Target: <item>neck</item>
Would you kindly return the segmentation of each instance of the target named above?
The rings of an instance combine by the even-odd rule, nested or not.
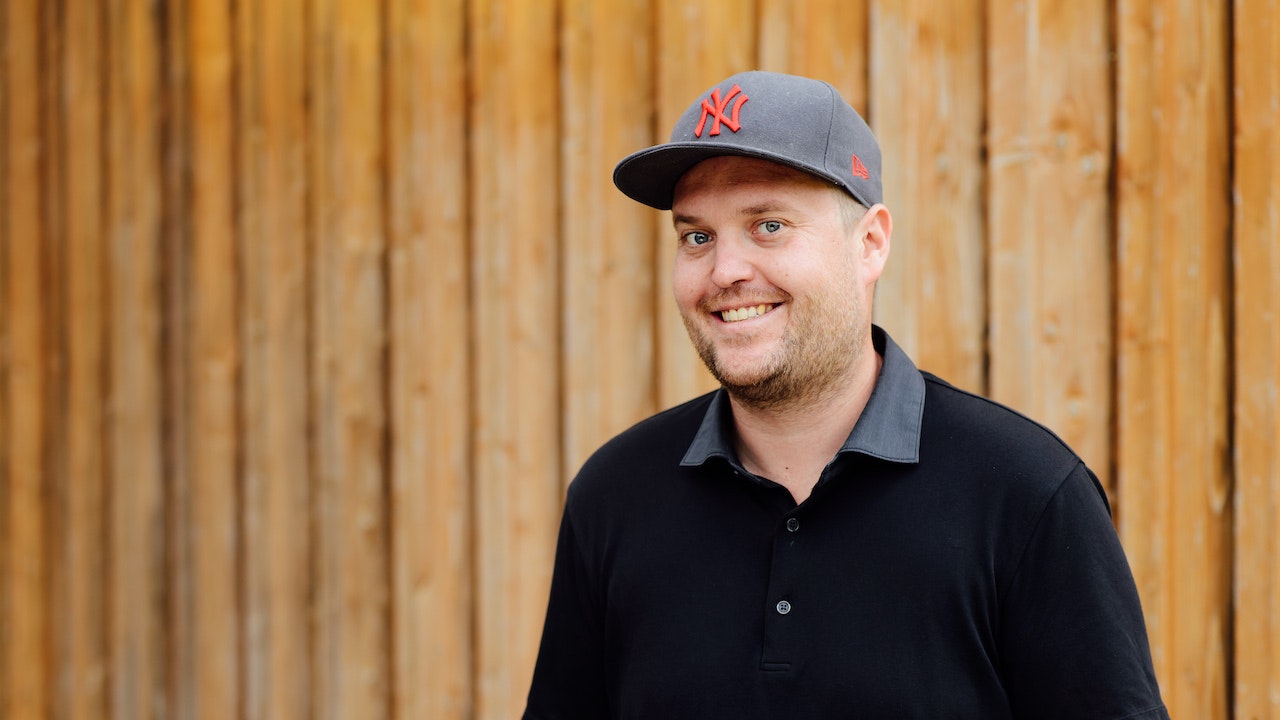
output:
[[[766,407],[756,406],[730,395],[736,434],[735,443],[740,460],[748,471],[786,487],[798,505],[808,498],[826,466],[840,449],[864,410],[873,390],[883,361],[871,346],[870,340],[845,382],[800,405],[777,404]]]

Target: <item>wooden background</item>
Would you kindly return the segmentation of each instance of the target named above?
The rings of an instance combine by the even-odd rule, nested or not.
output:
[[[19,720],[514,718],[521,710],[541,625],[563,488],[594,446],[637,419],[710,388],[669,300],[670,221],[616,193],[608,179],[615,160],[662,137],[689,101],[730,72],[757,67],[829,78],[869,119],[884,146],[886,198],[896,220],[894,254],[878,295],[877,317],[924,368],[1016,407],[1058,429],[1106,480],[1147,612],[1158,675],[1175,718],[1280,720],[1280,7],[1276,1],[1076,0],[528,0],[1,0],[0,40],[0,717]]]

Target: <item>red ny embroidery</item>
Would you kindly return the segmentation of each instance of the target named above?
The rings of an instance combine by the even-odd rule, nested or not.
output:
[[[865,180],[869,180],[869,171],[855,153],[852,157],[852,174]]]
[[[742,92],[740,88],[736,83],[727,95],[721,98],[719,87],[712,91],[710,98],[704,98],[701,105],[702,112],[695,133],[696,138],[701,136],[708,117],[712,116],[712,123],[709,136],[715,136],[720,134],[720,128],[722,123],[735,133],[740,129],[739,114],[741,107],[749,98],[745,94],[741,94],[734,103],[731,117],[725,114],[725,110],[731,101]]]

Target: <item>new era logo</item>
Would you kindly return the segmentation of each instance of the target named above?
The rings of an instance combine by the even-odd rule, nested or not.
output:
[[[852,157],[851,169],[854,176],[859,177],[865,180],[870,180],[869,172],[858,156],[855,153]]]
[[[701,112],[700,119],[695,130],[695,137],[701,137],[708,118],[712,119],[711,129],[707,135],[712,136],[720,135],[722,123],[735,133],[740,129],[739,115],[742,105],[749,99],[736,83],[727,95],[721,98],[720,88],[716,88],[711,94],[709,98],[704,98],[701,104]],[[725,114],[726,109],[732,100],[733,104],[731,116]]]

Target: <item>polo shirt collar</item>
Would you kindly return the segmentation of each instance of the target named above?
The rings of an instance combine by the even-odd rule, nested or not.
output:
[[[920,436],[925,394],[925,381],[915,365],[882,328],[872,325],[872,336],[875,349],[883,357],[883,364],[872,394],[854,427],[838,453],[855,452],[892,462],[915,463],[919,461]],[[733,447],[731,406],[725,390],[715,391],[701,424],[681,462],[681,466],[699,466],[712,457],[722,457],[737,466],[738,461]]]

